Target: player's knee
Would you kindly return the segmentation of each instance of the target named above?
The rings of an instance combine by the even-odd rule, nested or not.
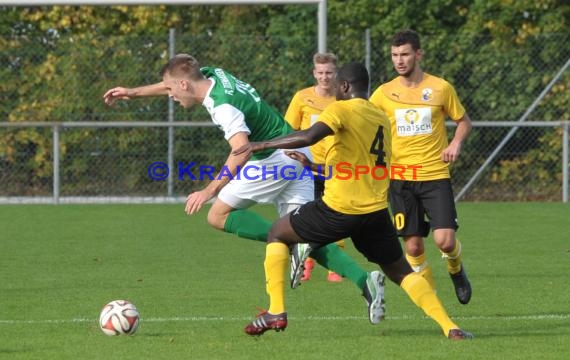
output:
[[[218,230],[224,230],[225,226],[225,221],[227,218],[227,214],[225,217],[220,214],[215,212],[209,211],[207,217],[207,221],[209,225]]]
[[[405,248],[406,252],[408,255],[416,257],[422,255],[424,252],[424,245],[423,238],[416,236],[412,237],[409,237],[405,239]]]
[[[434,231],[434,239],[438,248],[443,252],[446,253],[450,252],[454,250],[456,241],[455,239],[455,235],[454,231],[449,231],[446,229],[442,229]]]
[[[440,250],[445,253],[448,253],[453,251],[455,247],[455,241],[450,241],[443,244],[443,245],[439,247]]]

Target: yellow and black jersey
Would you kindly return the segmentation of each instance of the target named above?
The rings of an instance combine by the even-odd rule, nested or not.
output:
[[[456,121],[461,119],[465,115],[465,110],[459,99],[453,86],[441,78],[424,73],[423,79],[419,85],[413,88],[402,86],[400,76],[376,89],[369,100],[384,111],[390,120],[392,128],[392,150],[391,165],[407,167],[404,180],[420,181],[441,179],[450,177],[448,163],[443,162],[441,158],[442,152],[448,145],[445,121],[447,116]],[[414,166],[413,170],[408,166]]]
[[[296,130],[303,130],[312,126],[316,121],[319,115],[327,106],[336,100],[335,96],[325,97],[316,95],[315,85],[298,91],[294,96],[286,112],[285,117],[286,121]],[[323,164],[326,151],[330,145],[328,138],[326,138],[309,148],[313,157],[313,162]]]
[[[330,136],[332,144],[326,154],[325,163],[326,168],[331,170],[332,174],[325,182],[323,201],[332,209],[345,214],[364,214],[387,208],[387,194],[389,183],[389,177],[385,170],[374,170],[379,166],[383,168],[389,167],[388,162],[391,150],[391,144],[390,123],[385,114],[367,100],[359,98],[337,101],[328,106],[319,117],[319,121],[324,123],[333,130],[334,134]]]

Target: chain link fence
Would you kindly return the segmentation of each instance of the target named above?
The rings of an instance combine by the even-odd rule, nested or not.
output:
[[[198,106],[188,111],[175,106],[165,98],[123,101],[110,108],[104,105],[101,95],[113,86],[134,86],[158,81],[160,69],[173,52],[187,52],[196,56],[203,65],[223,67],[254,86],[271,105],[284,112],[294,92],[313,83],[311,58],[316,49],[315,39],[241,36],[226,37],[178,35],[161,37],[62,38],[56,35],[43,39],[1,38],[0,69],[3,77],[0,107],[0,202],[107,201],[181,201],[189,193],[202,187],[210,179],[199,171],[201,165],[220,168],[230,150],[219,129],[213,127],[205,110]],[[464,201],[564,201],[564,182],[568,180],[568,111],[570,76],[565,70],[543,97],[543,91],[570,59],[570,34],[554,34],[538,36],[508,51],[499,51],[509,44],[475,34],[471,38],[429,35],[422,38],[425,51],[423,67],[429,73],[444,77],[453,84],[476,125],[463,149],[462,157],[452,168],[454,190]],[[341,62],[368,60],[373,88],[394,76],[389,55],[389,37],[372,34],[369,38],[359,37],[329,36],[329,49],[337,53]],[[165,169],[149,169],[156,162],[170,166],[170,178],[154,180],[149,173],[163,174]],[[539,97],[539,102],[522,124],[517,122]],[[519,126],[497,154],[493,154],[514,126]]]

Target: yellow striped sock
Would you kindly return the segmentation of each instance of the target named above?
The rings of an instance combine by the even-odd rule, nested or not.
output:
[[[459,240],[456,240],[455,246],[453,250],[448,253],[444,253],[447,260],[447,269],[450,274],[454,274],[458,273],[461,269],[462,257],[461,244]]]

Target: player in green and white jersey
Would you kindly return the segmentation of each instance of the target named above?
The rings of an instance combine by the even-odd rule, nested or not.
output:
[[[196,213],[210,200],[216,197],[208,213],[208,223],[214,228],[246,238],[265,242],[271,225],[270,221],[247,209],[257,203],[274,203],[281,217],[314,198],[313,179],[309,176],[291,178],[290,173],[301,174],[304,170],[300,163],[286,155],[283,150],[270,149],[253,155],[232,155],[231,151],[238,149],[252,141],[270,140],[292,132],[292,128],[277,111],[266,103],[253,87],[220,68],[201,67],[195,58],[186,54],[179,54],[172,58],[162,69],[162,81],[155,84],[132,88],[116,87],[109,90],[104,94],[105,103],[111,104],[117,99],[129,99],[139,97],[167,95],[186,109],[200,103],[206,108],[215,124],[219,126],[232,149],[229,154],[221,171],[227,176],[221,176],[221,172],[203,189],[188,195],[185,209],[188,216]],[[376,272],[368,274],[335,244],[312,251],[311,256],[321,265],[353,280],[363,292],[368,304],[370,321],[374,324],[379,322],[384,310],[378,305],[383,304],[383,277]],[[292,287],[296,286],[302,272],[302,264],[308,254],[295,247],[292,251]],[[299,149],[308,155],[308,148]],[[366,281],[372,278],[378,281]]]

